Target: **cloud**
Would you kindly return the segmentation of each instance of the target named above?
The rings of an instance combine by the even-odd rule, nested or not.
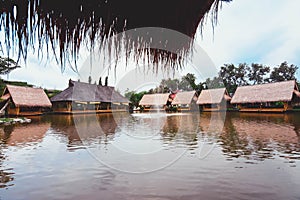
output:
[[[277,65],[284,61],[300,65],[299,55],[300,45],[300,28],[297,24],[297,20],[300,19],[300,13],[298,9],[300,5],[300,1],[265,0],[264,1],[254,0],[236,0],[228,4],[224,4],[222,9],[219,13],[219,23],[215,29],[214,35],[209,24],[204,27],[203,37],[198,36],[197,40],[200,44],[207,52],[218,67],[225,63],[257,62],[269,65]]]
[[[70,69],[71,68],[67,68],[63,73],[60,67],[55,61],[51,60],[47,62],[42,60],[42,61],[38,60],[34,55],[30,55],[28,58],[27,64],[20,62],[21,68],[15,70],[11,72],[9,76],[9,80],[14,80],[23,81],[36,86],[51,89],[64,89],[67,87],[68,81],[71,78],[76,79],[77,74]]]

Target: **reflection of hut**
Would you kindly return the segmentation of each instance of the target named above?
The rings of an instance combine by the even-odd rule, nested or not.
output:
[[[37,115],[42,114],[42,112],[51,107],[51,103],[48,98],[43,89],[39,88],[23,87],[19,86],[7,85],[5,89],[4,90],[3,95],[0,99],[5,100],[2,103],[4,107],[1,109],[6,109],[6,113],[9,115]]]
[[[199,104],[201,107],[202,111],[222,111],[226,110],[228,105],[231,98],[228,94],[226,88],[217,88],[219,89],[214,89],[202,90],[198,99],[197,104]]]
[[[41,123],[37,124],[29,124],[25,125],[15,126],[10,130],[8,132],[5,128],[7,127],[4,127],[3,134],[5,134],[5,143],[11,146],[25,145],[34,143],[41,142],[45,135],[45,134],[50,127],[50,123]]]
[[[231,104],[237,104],[240,111],[247,112],[284,112],[292,109],[294,104],[300,100],[300,94],[296,82],[293,80],[288,81],[273,83],[249,86],[244,86],[238,87],[231,101]]]
[[[191,110],[192,108],[192,106],[197,100],[196,92],[194,91],[187,91],[183,92],[178,92],[172,102],[172,105],[176,105],[178,108],[178,110],[184,111]]]
[[[205,133],[205,134],[209,133],[218,134],[222,132],[224,126],[226,113],[224,112],[203,112],[205,113],[201,113],[199,119],[199,125],[200,131]]]
[[[128,105],[129,101],[114,89],[114,87],[97,85],[96,84],[92,84],[77,82],[70,80],[69,83],[69,87],[60,93],[50,99],[53,105],[53,111],[56,113],[73,113],[104,112],[119,111],[123,111],[127,110]]]
[[[253,151],[257,151],[261,150],[265,148],[270,151],[268,148],[273,148],[273,150],[281,151],[281,149],[285,151],[290,148],[295,148],[293,147],[298,146],[299,139],[295,130],[294,125],[286,121],[285,116],[276,115],[272,116],[263,116],[260,118],[253,116],[253,117],[241,115],[231,119],[234,129],[239,135],[240,138],[244,138],[244,140],[248,140],[248,143],[252,143],[247,147],[251,147]],[[232,134],[232,130],[228,130],[228,134]],[[250,150],[250,148],[247,149]]]
[[[79,115],[81,114],[75,115],[52,115],[53,119],[51,121],[51,128],[55,130],[55,132],[64,135],[68,140],[69,147],[75,148],[82,145],[82,143],[85,144],[94,143],[96,139],[105,143],[109,140],[113,139],[118,126],[122,126],[124,122],[126,124],[129,118],[129,114],[125,112],[121,113],[114,114],[110,113],[104,113],[100,115]]]
[[[165,107],[169,98],[169,94],[167,93],[163,93],[165,94],[159,93],[161,94],[147,94],[143,95],[143,96],[139,103],[140,106],[143,106],[145,111],[156,110],[165,110]]]

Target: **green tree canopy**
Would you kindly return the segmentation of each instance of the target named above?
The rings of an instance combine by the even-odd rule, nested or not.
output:
[[[6,75],[8,74],[13,70],[21,67],[18,65],[17,64],[13,59],[9,58],[5,58],[0,56],[0,75]]]
[[[268,78],[265,78],[265,77],[270,71],[270,67],[266,66],[264,66],[261,64],[252,63],[251,65],[252,66],[248,68],[248,75],[249,81],[251,81],[254,85],[257,84],[261,84],[265,82],[268,82]]]
[[[139,102],[142,98],[144,94],[147,94],[147,92],[145,91],[137,93],[135,91],[131,91],[127,90],[125,93],[125,97],[130,100],[131,103],[136,107],[138,107],[139,103]]]
[[[287,62],[282,62],[278,67],[274,67],[270,75],[270,81],[273,82],[278,82],[283,81],[296,79],[295,76],[296,72],[298,68],[298,67],[292,64],[289,66]]]

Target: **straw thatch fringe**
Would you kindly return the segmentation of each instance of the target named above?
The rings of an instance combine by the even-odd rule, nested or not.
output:
[[[45,47],[49,56],[50,50],[63,66],[72,58],[76,61],[80,47],[84,44],[88,46],[91,51],[97,44],[103,44],[107,38],[117,33],[127,30],[143,27],[162,27],[180,32],[192,38],[194,37],[198,26],[208,12],[212,10],[213,21],[216,21],[216,15],[219,9],[219,5],[221,1],[232,1],[230,0],[192,0],[188,1],[180,0],[166,0],[160,1],[156,0],[144,2],[137,0],[124,1],[110,0],[66,0],[62,1],[58,0],[2,0],[0,3],[0,30],[5,32],[5,41],[0,44],[5,44],[7,52],[18,50],[18,57],[23,56],[25,61],[27,57],[28,48],[38,49],[40,54]],[[170,52],[157,50],[146,50],[146,54],[140,54],[139,48],[148,45],[141,45],[127,41],[126,48],[130,51],[134,48],[136,57],[151,54],[151,61],[156,63],[160,60],[175,63],[182,57]],[[36,47],[36,39],[39,43]]]

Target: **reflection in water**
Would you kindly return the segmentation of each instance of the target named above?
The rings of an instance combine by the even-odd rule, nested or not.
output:
[[[106,199],[176,199],[180,196],[187,199],[198,199],[202,195],[208,199],[214,199],[221,196],[225,199],[273,199],[294,197],[299,198],[296,188],[300,187],[297,181],[300,177],[298,172],[300,157],[300,114],[208,113],[201,113],[159,114],[155,113],[143,114],[113,113],[94,115],[53,115],[33,118],[31,124],[0,127],[0,187],[8,189],[3,192],[4,198],[13,199],[97,199],[101,196]],[[269,177],[271,172],[279,176],[278,181],[263,183]],[[152,169],[155,173],[146,173],[141,176],[124,173],[125,172],[150,172]],[[287,184],[296,186],[287,189]],[[201,153],[208,156],[201,158]],[[294,179],[288,174],[293,174]],[[24,193],[29,196],[23,197]]]
[[[267,158],[273,158],[277,156],[283,157],[289,159],[300,159],[299,127],[299,116],[296,114],[259,114],[261,115],[240,113],[241,114],[232,114],[231,117],[228,117],[225,123],[224,130],[220,137],[223,144],[223,152],[230,157],[237,157],[242,156],[250,160],[263,160]]]
[[[4,126],[0,128],[0,161],[0,188],[4,188],[12,185],[7,183],[14,180],[13,176],[14,173],[12,168],[8,168],[3,164],[7,156],[2,152],[13,145],[19,149],[24,148],[29,146],[36,145],[41,142],[46,132],[50,128],[50,123],[40,123],[36,124],[14,125]]]

